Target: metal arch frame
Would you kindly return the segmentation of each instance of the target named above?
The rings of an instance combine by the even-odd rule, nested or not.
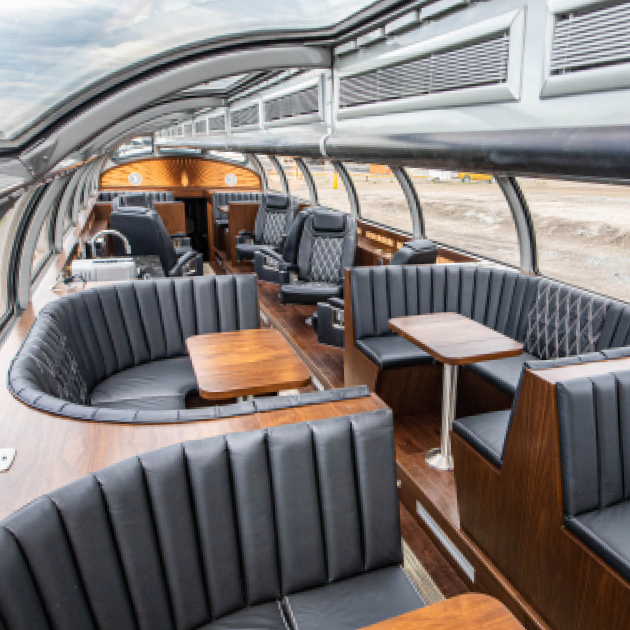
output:
[[[286,174],[282,165],[278,159],[275,155],[267,155],[279,175],[284,194],[288,196],[290,195],[290,190]]]
[[[265,170],[262,164],[256,154],[250,153],[246,153],[248,157],[253,164],[261,180],[263,189],[266,193],[269,189]]]
[[[352,179],[343,162],[336,160],[330,160],[334,168],[342,180],[350,201],[351,209],[351,213],[354,218],[361,218],[360,211],[360,202]]]
[[[318,192],[311,172],[307,165],[302,157],[295,157],[294,160],[303,175],[309,189],[309,196],[311,204],[315,206],[319,206]]]
[[[515,177],[503,175],[495,175],[496,180],[506,199],[513,218],[519,247],[520,270],[525,273],[539,275],[538,258],[534,224],[529,209],[526,199]]]
[[[7,299],[6,302],[7,307],[5,313],[0,313],[0,326],[3,326],[15,311],[15,287],[16,283],[13,272],[14,270],[13,262],[15,258],[15,250],[19,245],[16,241],[16,236],[22,224],[25,212],[30,204],[32,197],[36,194],[38,187],[36,186],[28,190],[17,199],[15,201],[15,210],[9,226],[7,230],[6,241],[6,245],[12,244],[4,248],[4,252],[0,262],[0,281],[5,282]]]
[[[73,173],[64,176],[65,182],[64,188],[59,199],[55,210],[55,214],[53,219],[52,236],[52,245],[54,253],[60,253],[61,248],[58,249],[56,240],[57,236],[57,232],[60,216],[62,216],[63,201],[66,192],[71,185]],[[63,216],[61,222],[63,225]]]
[[[31,297],[32,273],[32,264],[35,250],[41,230],[46,220],[50,219],[53,202],[62,189],[65,182],[63,177],[59,177],[50,184],[37,206],[33,214],[30,218],[25,237],[19,254],[17,282],[16,302],[19,309],[24,309],[29,305]],[[53,253],[54,242],[51,248],[47,258]]]
[[[78,181],[77,186],[74,193],[71,219],[72,225],[77,225],[78,221],[78,217],[81,210],[82,198],[82,194],[85,181],[94,165],[87,165]]]
[[[394,174],[405,196],[411,214],[412,224],[412,233],[414,238],[425,238],[425,227],[423,213],[421,203],[415,187],[404,167],[397,166],[390,168]]]
[[[55,232],[54,249],[55,253],[60,253],[62,249],[63,245],[64,228],[65,218],[68,214],[69,205],[73,202],[73,197],[84,168],[79,168],[73,176],[65,190],[57,213],[57,217],[55,225]]]
[[[35,177],[47,172],[53,165],[84,146],[89,139],[105,131],[120,120],[145,108],[147,102],[153,102],[203,82],[231,74],[240,74],[274,67],[279,68],[330,68],[332,56],[330,48],[315,46],[277,44],[261,48],[256,48],[220,53],[171,67],[161,72],[157,72],[125,89],[116,92],[73,117],[65,124],[63,134],[52,133],[37,145],[20,154],[20,160],[31,169]]]

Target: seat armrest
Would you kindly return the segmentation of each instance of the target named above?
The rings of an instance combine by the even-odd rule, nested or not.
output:
[[[172,269],[168,271],[168,277],[184,276],[203,275],[203,259],[201,254],[193,250],[191,250],[180,257]]]
[[[254,234],[246,230],[241,230],[236,237],[236,243],[238,244],[255,243],[255,238]]]
[[[343,298],[337,297],[333,297],[328,299],[328,303],[335,308],[342,310],[344,309],[344,302]]]

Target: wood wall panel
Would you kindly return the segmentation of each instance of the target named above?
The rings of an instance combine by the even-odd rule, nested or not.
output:
[[[236,189],[249,188],[260,189],[261,183],[258,175],[246,168],[221,162],[199,158],[179,157],[170,157],[135,161],[115,167],[107,171],[101,176],[100,189],[122,189],[130,187],[129,178],[130,173],[138,173],[143,177],[139,189],[193,187],[226,188],[225,176],[233,173],[237,178]]]

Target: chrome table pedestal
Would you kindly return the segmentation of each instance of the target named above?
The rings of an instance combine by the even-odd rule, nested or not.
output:
[[[428,451],[425,458],[428,465],[441,470],[454,470],[454,464],[451,449],[451,444],[450,433],[455,416],[457,392],[458,365],[451,365],[443,363],[443,385],[442,416],[441,437],[440,448],[435,448]]]

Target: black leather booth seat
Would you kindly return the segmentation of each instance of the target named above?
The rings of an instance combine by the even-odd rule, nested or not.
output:
[[[403,570],[392,419],[389,410],[224,436],[180,444],[127,460],[85,477],[35,501],[0,523],[0,624],[3,630],[322,630],[353,630],[425,606]]]
[[[394,317],[447,311],[460,313],[525,344],[525,352],[519,357],[472,364],[466,367],[511,396],[515,395],[523,364],[532,360],[561,358],[566,354],[578,357],[605,350],[630,345],[630,309],[627,305],[538,277],[526,275],[509,269],[476,265],[436,265],[371,267],[353,268],[352,273],[352,299],[356,345],[382,369],[419,365],[433,360],[413,344],[389,331],[388,320]],[[561,334],[555,335],[556,314],[561,322]]]
[[[620,371],[569,380],[557,383],[558,409],[563,480],[565,526],[626,580],[630,581],[630,459],[630,371]]]
[[[153,203],[168,202],[174,202],[175,200],[173,192],[167,191],[132,191],[129,190],[125,191],[100,191],[98,199],[99,201],[104,202],[113,201],[120,196],[143,195],[149,198]]]
[[[9,370],[8,387],[18,399],[41,410],[73,418],[121,422],[169,422],[212,417],[212,410],[185,410],[185,397],[198,389],[185,344],[186,339],[192,335],[260,327],[256,276],[248,275],[134,281],[86,290],[59,299],[46,306],[39,314]]]

